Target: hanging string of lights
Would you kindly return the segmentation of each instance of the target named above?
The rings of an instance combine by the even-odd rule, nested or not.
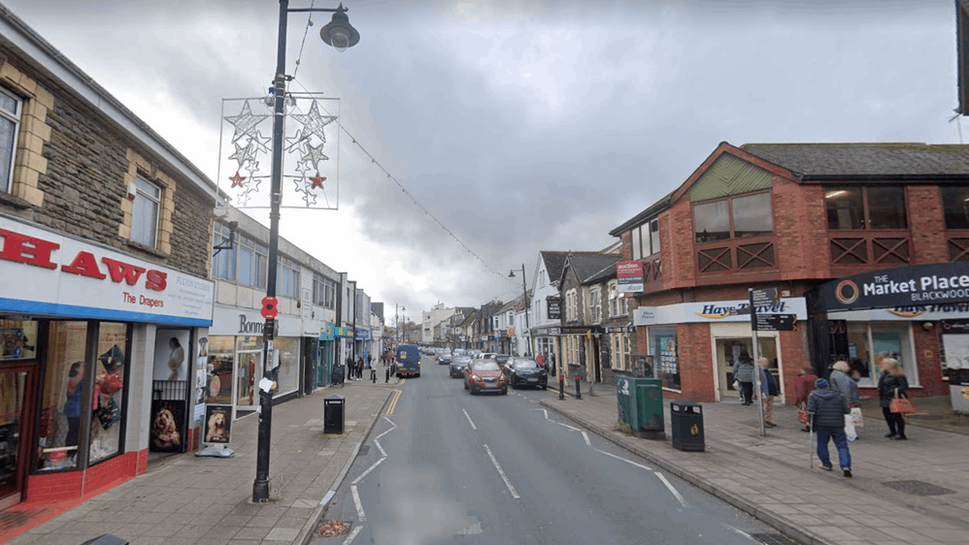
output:
[[[339,118],[333,122],[335,122],[339,127],[364,154],[371,160],[371,164],[375,165],[385,174],[387,178],[393,181],[401,191],[405,195],[422,211],[437,224],[464,249],[485,267],[491,273],[505,280],[509,280],[506,276],[498,271],[476,253],[450,229],[439,219],[433,214],[405,187],[403,183],[394,176],[365,148],[358,141],[342,124]],[[305,92],[309,93],[305,86],[298,80],[294,77],[293,82],[300,86]]]

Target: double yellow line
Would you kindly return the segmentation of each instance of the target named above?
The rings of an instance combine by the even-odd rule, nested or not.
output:
[[[391,401],[385,414],[390,415],[394,414],[395,409],[402,393],[402,390],[398,389],[394,389],[393,392],[394,392],[393,397]],[[401,379],[400,384],[403,384],[407,379]]]

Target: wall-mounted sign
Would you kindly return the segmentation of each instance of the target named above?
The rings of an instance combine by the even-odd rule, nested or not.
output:
[[[617,269],[618,291],[621,293],[637,293],[642,292],[644,288],[643,279],[643,264],[638,260],[633,262],[621,262],[617,263]]]
[[[828,311],[880,308],[916,305],[934,305],[969,302],[969,262],[956,262],[904,267],[857,275],[823,284],[818,289],[818,295]]]
[[[633,322],[636,326],[685,323],[744,322],[750,322],[749,312],[744,316],[743,310],[750,305],[747,300],[732,300],[727,301],[681,303],[656,307],[642,306],[633,311]],[[804,298],[781,298],[779,304],[756,308],[757,314],[792,314],[802,321],[807,319],[806,303]]]
[[[550,296],[546,297],[547,313],[549,320],[561,320],[561,300],[559,296]]]
[[[93,244],[0,217],[0,275],[4,280],[0,285],[0,310],[19,314],[85,317],[106,320],[147,322],[202,326],[211,326],[214,285],[212,281],[149,262]]]

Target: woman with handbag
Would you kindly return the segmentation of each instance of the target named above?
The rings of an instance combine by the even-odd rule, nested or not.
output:
[[[752,404],[752,399],[754,375],[754,363],[746,351],[741,351],[733,368],[733,376],[736,381],[740,383],[740,388],[743,401],[741,405],[748,406]]]
[[[893,358],[889,357],[880,360],[881,373],[878,384],[879,397],[884,416],[890,432],[885,437],[900,440],[907,440],[905,433],[905,423],[901,412],[893,410],[893,401],[900,398],[907,400],[908,383],[904,371],[898,361]]]

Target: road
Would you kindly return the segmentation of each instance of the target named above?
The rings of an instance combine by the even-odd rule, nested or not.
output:
[[[447,368],[425,355],[420,378],[407,379],[400,387],[401,394],[390,415],[382,415],[331,503],[323,519],[352,521],[351,533],[341,538],[317,538],[313,543],[406,544],[454,543],[458,544],[679,543],[759,544],[751,535],[773,532],[768,526],[680,480],[650,467],[648,463],[542,409],[537,401],[553,392],[509,390],[508,395],[468,395],[460,379],[450,379]]]

